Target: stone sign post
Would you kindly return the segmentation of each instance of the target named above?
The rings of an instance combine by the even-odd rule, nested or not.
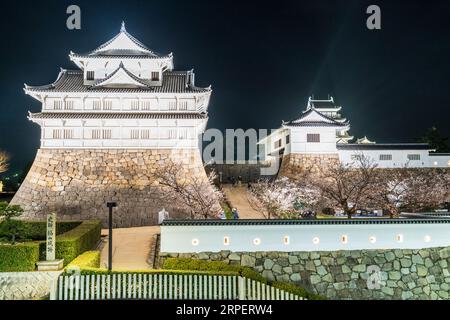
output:
[[[56,260],[56,213],[52,213],[47,215],[46,234],[46,261],[41,261],[37,263],[38,269],[40,271],[50,271],[61,270],[63,267],[63,259]]]

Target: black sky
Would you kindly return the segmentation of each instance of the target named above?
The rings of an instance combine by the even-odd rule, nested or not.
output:
[[[23,93],[23,83],[38,85],[54,82],[60,68],[76,68],[67,57],[70,50],[81,53],[89,51],[118,33],[122,19],[126,21],[128,31],[152,49],[161,53],[174,52],[176,69],[196,69],[196,85],[205,86],[211,84],[214,90],[210,106],[209,128],[277,128],[282,120],[288,120],[299,115],[309,95],[326,97],[330,93],[344,108],[344,114],[352,123],[351,133],[358,137],[365,135],[379,142],[412,142],[434,124],[446,135],[450,137],[450,60],[450,1],[324,1],[278,1],[266,2],[253,0],[241,1],[209,0],[175,1],[15,1],[1,4],[2,49],[0,53],[0,85],[2,97],[0,124],[0,148],[12,153],[12,169],[20,169],[32,160],[39,145],[39,127],[26,119],[28,110],[38,112],[41,104]],[[66,7],[71,4],[80,5],[82,12],[82,30],[72,32],[66,28]],[[371,4],[379,4],[382,12],[382,30],[371,31],[366,28],[366,7]]]

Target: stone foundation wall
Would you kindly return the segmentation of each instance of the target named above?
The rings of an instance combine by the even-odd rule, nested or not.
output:
[[[170,254],[160,254],[160,265],[169,257],[178,257],[220,261],[250,267],[259,272],[269,280],[275,280],[295,283],[304,287],[312,292],[326,297],[330,299],[401,299],[405,300],[424,299],[449,299],[450,287],[450,247],[415,250],[400,249],[396,250],[364,250],[321,252],[277,252],[235,253],[227,251],[216,253]],[[380,271],[375,274],[370,271]]]
[[[295,178],[302,174],[305,170],[313,173],[318,172],[319,168],[322,168],[339,163],[339,156],[336,152],[336,154],[290,154],[283,156],[281,166],[278,175],[290,178]]]
[[[55,272],[16,272],[0,273],[0,300],[21,300],[40,299],[45,297],[50,294],[51,287],[61,273],[61,271]]]
[[[164,192],[158,184],[153,175],[157,167],[168,161],[172,161],[183,164],[181,170],[186,170],[191,175],[196,175],[206,178],[199,150],[114,150],[40,149],[29,173],[11,203],[21,205],[25,211],[25,219],[44,219],[49,212],[57,212],[59,220],[70,220],[101,219],[106,227],[108,210],[106,206],[106,201],[118,201],[118,206],[114,211],[114,227],[131,227],[157,224],[158,212],[164,207],[172,217],[187,217],[187,209],[178,207],[164,197]]]

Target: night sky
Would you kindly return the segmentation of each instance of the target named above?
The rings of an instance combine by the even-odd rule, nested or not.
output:
[[[80,53],[88,52],[117,34],[122,20],[126,20],[127,30],[151,49],[163,54],[173,52],[176,70],[196,69],[196,85],[213,87],[208,126],[212,128],[278,128],[282,120],[289,120],[298,116],[305,106],[308,96],[325,97],[330,93],[343,108],[343,113],[351,122],[351,133],[357,137],[365,135],[378,142],[413,142],[431,126],[437,126],[444,135],[450,136],[449,120],[450,116],[450,1],[303,1],[225,1],[221,0],[161,1],[59,1],[10,1],[1,3],[2,49],[0,53],[0,85],[2,97],[0,124],[0,148],[12,153],[12,170],[20,170],[33,159],[39,144],[39,127],[26,119],[27,111],[40,112],[40,103],[23,93],[23,84],[36,85],[48,84],[55,80],[60,68],[76,69],[67,56],[70,50]],[[366,7],[371,4],[380,5],[382,14],[382,30],[371,31],[366,28]],[[73,31],[66,28],[66,7],[71,4],[80,5],[82,12],[82,29]]]

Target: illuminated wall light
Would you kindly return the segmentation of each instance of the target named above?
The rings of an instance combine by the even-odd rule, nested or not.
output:
[[[424,241],[428,243],[429,242],[431,242],[431,236],[430,235],[426,235],[424,238]]]
[[[227,236],[226,235],[223,239],[223,243],[226,247],[227,246],[230,244],[230,238]]]
[[[346,235],[342,235],[341,237],[341,241],[343,244],[347,244],[348,242],[348,236]]]
[[[199,240],[197,239],[192,239],[192,245],[194,246],[198,246],[199,242]]]
[[[398,243],[402,243],[404,241],[404,237],[403,234],[399,234],[396,236],[396,240]]]
[[[373,244],[374,242],[375,244],[377,240],[375,236],[371,236],[370,238],[369,236],[369,242]]]
[[[255,238],[253,241],[254,245],[260,245],[261,241],[259,238]]]
[[[438,164],[438,162],[436,161],[434,161],[434,166],[437,166]]]
[[[318,237],[314,237],[312,241],[314,243],[312,244],[318,245],[320,242],[320,238]]]
[[[283,243],[286,245],[289,245],[290,243],[290,237],[289,236],[285,236],[283,239]]]

